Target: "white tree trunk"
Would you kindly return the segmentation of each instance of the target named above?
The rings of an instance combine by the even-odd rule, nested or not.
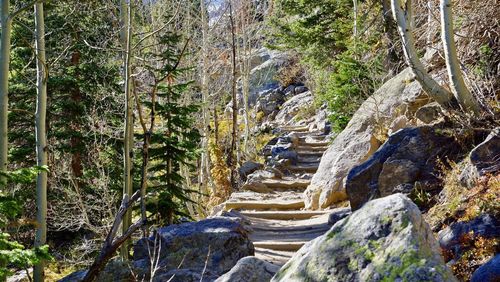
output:
[[[8,82],[10,58],[11,32],[12,21],[9,16],[9,0],[0,0],[0,13],[2,29],[0,43],[0,171],[6,171],[8,162],[8,108]],[[5,185],[5,179],[0,178],[0,189]]]
[[[47,97],[47,80],[48,76],[47,71],[45,49],[45,41],[44,14],[43,3],[37,3],[34,5],[35,15],[35,24],[37,67],[37,97],[35,121],[37,166],[47,166],[47,154],[46,119]],[[39,171],[37,178],[37,196],[36,200],[37,206],[37,228],[34,247],[40,247],[46,244],[46,240],[47,224],[46,220],[47,214],[47,171]],[[34,266],[34,280],[37,282],[44,281],[44,263],[42,262]]]
[[[411,68],[416,76],[416,78],[425,92],[441,105],[445,108],[450,108],[453,103],[453,97],[451,93],[441,86],[433,79],[429,75],[418,57],[415,47],[415,40],[412,32],[410,15],[412,15],[411,0],[406,0],[404,6],[401,0],[391,0],[393,15],[397,23],[399,33],[401,37],[405,56],[408,64]]]
[[[131,6],[130,1],[125,0],[121,0],[120,5],[121,28],[120,37],[123,50],[123,58],[124,62],[123,66],[124,78],[125,110],[124,141],[124,178],[123,195],[132,195],[133,191],[131,169],[132,171],[132,162],[131,157],[133,142],[133,123],[132,108],[133,106],[131,88],[131,36]],[[122,228],[122,234],[125,234],[131,224],[131,211],[127,211],[123,219]],[[122,245],[121,254],[123,260],[127,260],[128,258],[129,239]]]
[[[448,74],[449,76],[451,89],[457,100],[464,109],[478,114],[480,111],[480,107],[478,103],[466,86],[461,72],[460,65],[457,54],[456,47],[454,40],[453,17],[452,13],[451,0],[441,0],[440,8],[441,14],[441,33],[445,56]]]

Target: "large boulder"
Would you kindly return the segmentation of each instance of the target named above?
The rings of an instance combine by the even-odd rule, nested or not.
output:
[[[278,89],[272,89],[259,94],[256,105],[256,112],[263,112],[266,116],[278,111],[280,106],[285,102],[285,97],[283,92],[282,92]]]
[[[490,173],[492,174],[500,171],[500,126],[491,132],[484,141],[473,149],[470,154],[470,160],[472,165],[476,168],[479,175],[481,176]]]
[[[169,226],[158,230],[156,234],[149,238],[143,238],[134,245],[134,260],[133,265],[140,279],[149,279],[151,264],[151,253],[156,250],[158,263],[155,277],[155,281],[166,281],[173,276],[173,281],[200,281],[203,274],[203,281],[212,281],[228,271],[242,258],[254,254],[254,248],[252,242],[248,239],[247,231],[239,218],[221,217],[215,217],[200,221]]]
[[[456,222],[438,232],[438,238],[441,248],[452,252],[455,257],[459,257],[462,252],[463,245],[461,244],[464,236],[470,236],[475,237],[480,236],[484,238],[500,238],[500,222],[495,217],[488,214],[482,214],[473,220],[465,222]]]
[[[336,202],[346,200],[345,183],[348,172],[355,166],[367,160],[379,147],[383,140],[384,131],[390,128],[394,120],[402,115],[412,116],[417,109],[428,101],[419,84],[414,80],[414,76],[409,68],[402,72],[388,81],[363,103],[356,112],[347,126],[334,140],[323,156],[318,169],[304,195],[307,208],[312,209],[325,208]],[[397,126],[402,127],[408,124],[399,124]]]
[[[500,254],[498,254],[495,256],[486,263],[477,269],[473,274],[471,278],[471,282],[496,282],[500,281]]]
[[[279,267],[275,265],[251,256],[243,258],[228,272],[219,278],[214,282],[268,282],[279,269]]]
[[[338,222],[324,235],[319,237],[303,246],[280,270],[271,281],[276,282],[323,281],[450,281],[457,281],[445,264],[440,254],[439,247],[428,225],[423,219],[418,207],[403,194],[395,194],[384,198],[371,201],[348,217]]]
[[[253,65],[255,66],[250,73],[249,82],[248,105],[254,105],[261,94],[279,87],[279,83],[276,79],[279,69],[286,64],[289,58],[289,55],[280,51],[270,50],[266,48],[262,48],[255,53]],[[238,84],[238,89],[239,101],[238,105],[242,105],[241,101],[243,101],[242,96],[242,84],[240,80]]]
[[[415,184],[427,191],[436,190],[440,182],[436,175],[437,163],[441,160],[454,160],[459,152],[460,146],[453,136],[436,127],[426,126],[411,128],[405,128],[390,136],[383,146],[365,162],[355,167],[349,172],[346,183],[346,189],[352,209],[357,209],[371,199],[381,197],[400,192],[409,193],[413,191]]]
[[[286,101],[281,107],[280,111],[278,113],[275,118],[275,123],[282,125],[289,125],[294,123],[294,120],[292,120],[297,114],[300,110],[306,107],[310,107],[313,102],[313,97],[311,91],[306,92],[302,93],[295,96]]]

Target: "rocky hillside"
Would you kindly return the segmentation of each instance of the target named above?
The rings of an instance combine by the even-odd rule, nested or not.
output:
[[[138,278],[162,281],[381,281],[499,281],[499,261],[500,131],[493,121],[486,121],[482,128],[464,126],[448,116],[442,108],[426,95],[410,69],[406,69],[386,82],[362,104],[344,130],[337,134],[331,132],[325,107],[313,106],[313,93],[301,83],[282,86],[274,79],[274,75],[283,65],[286,54],[259,57],[259,62],[252,72],[253,90],[249,103],[260,117],[253,135],[268,134],[274,136],[258,153],[264,163],[249,161],[240,167],[239,172],[243,185],[213,211],[212,217],[201,221],[169,226],[158,230],[152,237],[138,241],[134,246],[134,259],[127,268],[117,261],[110,263],[101,275],[99,281],[131,281]],[[77,281],[84,271],[68,277],[64,281]]]

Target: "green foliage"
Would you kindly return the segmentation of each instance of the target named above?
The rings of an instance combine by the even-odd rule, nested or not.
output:
[[[22,206],[19,200],[15,196],[0,194],[0,280],[5,280],[8,275],[12,274],[12,269],[26,269],[38,263],[43,260],[49,260],[52,258],[49,254],[47,245],[37,248],[27,249],[21,244],[16,241],[12,240],[10,234],[5,232],[8,226],[17,220],[22,211]],[[0,173],[8,182],[19,183],[32,183],[40,171],[47,171],[47,167],[34,167],[32,168],[25,168],[9,172],[0,172]]]
[[[196,167],[192,164],[199,157],[198,147],[201,137],[198,131],[194,126],[195,120],[193,116],[199,109],[199,105],[189,104],[184,104],[182,100],[190,86],[191,82],[177,82],[179,75],[189,70],[178,67],[184,52],[178,48],[181,38],[175,33],[166,32],[159,40],[165,50],[156,55],[161,61],[161,67],[156,69],[150,68],[156,77],[164,77],[157,89],[157,100],[153,103],[144,103],[151,109],[155,109],[157,117],[162,121],[160,129],[151,133],[151,147],[149,151],[152,164],[150,171],[155,175],[151,179],[150,191],[155,195],[147,205],[148,211],[158,217],[158,224],[169,224],[175,219],[175,215],[188,216],[185,205],[191,201],[189,194],[195,192],[187,187],[185,181],[180,171],[183,166],[192,169]]]
[[[372,47],[380,45],[381,37],[376,26],[382,24],[379,5],[360,1],[357,20],[358,38],[353,37],[353,5],[351,0],[278,0],[271,21],[273,28],[271,32],[273,40],[269,45],[274,48],[293,49],[302,57],[302,63],[309,77],[308,83],[315,93],[317,104],[327,104],[330,111],[330,120],[332,124],[332,129],[338,132],[344,128],[360,105],[373,91],[377,86],[383,73],[382,62],[383,52]]]
[[[352,0],[279,0],[274,3],[274,13],[270,21],[273,27],[272,34],[273,41],[269,43],[275,47],[286,49],[291,48],[295,50],[315,65],[322,66],[327,66],[335,55],[347,50],[346,39],[350,37],[352,30],[352,21],[350,16],[352,13]]]

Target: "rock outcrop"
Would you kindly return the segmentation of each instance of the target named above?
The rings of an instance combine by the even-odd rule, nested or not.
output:
[[[453,136],[451,136],[438,127],[426,126],[411,128],[405,128],[390,136],[388,140],[365,162],[355,167],[349,172],[346,183],[346,189],[352,209],[357,209],[371,199],[382,197],[396,193],[409,193],[413,191],[415,184],[425,191],[431,191],[437,188],[440,182],[436,175],[438,161],[447,159],[454,160],[458,154],[460,146]]]
[[[371,201],[348,217],[338,222],[324,235],[319,237],[303,246],[281,270],[273,277],[272,282],[333,281],[457,281],[444,263],[439,251],[439,247],[429,227],[423,219],[417,206],[403,194],[395,194],[387,197]]]
[[[326,208],[335,202],[347,199],[347,195],[345,191],[345,182],[348,172],[355,166],[365,161],[378,149],[382,142],[385,129],[389,129],[396,118],[403,116],[413,116],[415,111],[421,106],[429,102],[419,84],[414,80],[414,76],[408,68],[388,81],[361,105],[347,126],[334,140],[322,158],[319,168],[305,194],[306,207],[311,209]],[[403,124],[398,123],[399,128],[407,126],[405,119],[401,119]]]
[[[483,265],[476,270],[473,274],[471,278],[471,282],[495,282],[500,281],[500,254],[498,254],[495,256]]]
[[[293,123],[293,119],[302,108],[311,106],[313,102],[313,97],[311,91],[305,92],[292,97],[285,102],[281,107],[280,110],[276,116],[274,122],[281,125],[289,125]]]
[[[151,265],[151,254],[153,250],[160,251],[157,255],[157,270],[154,277],[174,278],[170,281],[200,281],[203,274],[204,281],[211,281],[228,271],[242,258],[254,254],[254,247],[247,235],[247,231],[241,223],[241,219],[225,217],[215,217],[197,222],[192,222],[160,228],[153,237],[140,239],[134,246],[134,266],[139,272],[137,277],[149,279]]]
[[[484,141],[473,149],[470,154],[470,159],[471,163],[475,168],[480,176],[484,175],[488,173],[495,173],[500,171],[500,128],[496,128],[490,133]]]
[[[219,278],[214,282],[268,282],[279,269],[279,267],[270,263],[257,258],[255,257],[251,256],[240,259],[236,265],[228,272]]]

